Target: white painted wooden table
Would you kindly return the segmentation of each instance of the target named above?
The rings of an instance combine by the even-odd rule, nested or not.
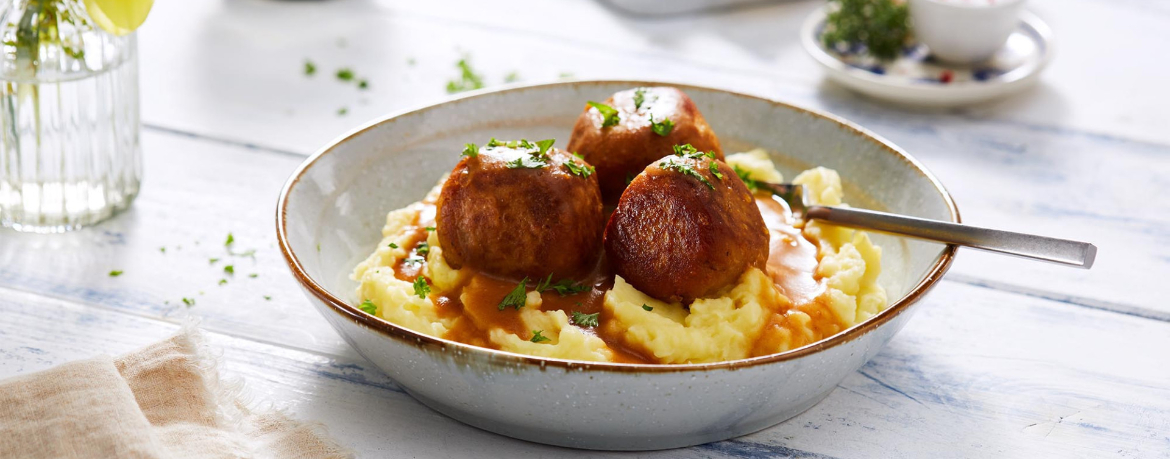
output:
[[[1034,0],[1029,7],[1049,22],[1058,37],[1058,55],[1039,86],[1010,100],[958,110],[925,112],[894,108],[860,98],[826,83],[798,45],[796,28],[818,2],[780,3],[708,14],[652,19],[627,17],[604,2],[509,0],[491,3],[463,0],[417,2],[205,0],[158,2],[140,37],[145,185],[132,210],[94,228],[54,237],[0,232],[0,376],[31,372],[90,355],[122,353],[169,335],[188,314],[198,317],[223,351],[226,373],[244,378],[253,393],[305,419],[319,420],[363,457],[545,457],[575,454],[567,450],[512,440],[459,424],[421,406],[347,347],[303,299],[274,246],[273,208],[280,185],[299,162],[333,137],[377,115],[441,100],[457,59],[465,53],[493,85],[515,70],[523,82],[548,81],[568,72],[579,78],[670,79],[758,94],[837,113],[884,135],[917,156],[950,187],[967,222],[1091,241],[1101,248],[1095,269],[1078,271],[966,251],[907,328],[876,357],[818,406],[779,426],[735,440],[638,457],[1170,457],[1170,302],[1165,300],[1170,267],[1170,68],[1163,60],[1170,43],[1170,5],[1156,0]],[[332,73],[346,65],[371,83],[367,91],[336,81]],[[231,231],[238,249],[256,248],[255,258],[227,256],[222,242]],[[316,63],[319,73],[310,79],[301,72],[306,58]],[[226,285],[217,285],[229,261],[237,272]]]

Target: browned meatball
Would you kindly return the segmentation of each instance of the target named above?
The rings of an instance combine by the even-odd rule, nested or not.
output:
[[[460,161],[444,184],[437,202],[436,228],[445,261],[455,268],[469,266],[489,274],[517,278],[544,278],[551,273],[555,279],[572,277],[589,271],[598,257],[604,220],[597,177],[590,165],[568,153],[555,148],[546,149],[528,141],[498,142],[494,140]]]
[[[736,281],[749,266],[764,269],[769,253],[769,235],[752,194],[727,164],[706,156],[691,154],[664,158],[649,166],[633,180],[623,195],[607,226],[604,239],[606,255],[615,272],[640,291],[661,300],[690,302],[696,298],[708,297]]]
[[[632,89],[616,93],[603,103],[616,111],[616,120],[612,117],[607,118],[598,108],[588,105],[577,120],[567,150],[581,155],[597,169],[604,202],[611,205],[617,202],[630,179],[638,174],[651,163],[671,153],[674,145],[690,144],[702,151],[713,151],[718,159],[724,159],[718,139],[692,101],[685,93],[673,87],[650,87]],[[606,126],[607,119],[617,124]]]

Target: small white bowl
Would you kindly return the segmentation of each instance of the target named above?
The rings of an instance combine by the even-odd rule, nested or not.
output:
[[[987,60],[1003,47],[1007,39],[1020,23],[1020,14],[1025,0],[910,0],[909,5],[915,36],[930,49],[932,54],[942,60],[957,63],[973,63]]]
[[[420,199],[442,174],[452,169],[465,143],[489,138],[556,138],[563,145],[587,100],[602,100],[618,90],[665,83],[637,81],[572,81],[474,92],[449,101],[379,119],[341,137],[305,161],[287,181],[278,201],[276,220],[278,244],[292,272],[315,307],[346,341],[421,403],[467,424],[523,440],[579,448],[615,450],[644,450],[672,448],[723,440],[761,430],[794,416],[816,404],[877,353],[910,318],[911,307],[934,286],[952,263],[956,247],[870,233],[883,250],[881,282],[892,302],[889,307],[864,322],[821,341],[780,354],[709,364],[654,365],[586,362],[528,356],[483,348],[421,334],[359,310],[348,272],[377,245],[387,212]],[[786,176],[815,164],[838,170],[854,203],[909,215],[958,222],[958,210],[947,191],[920,163],[890,143],[840,118],[777,102],[720,90],[666,83],[684,90],[694,99],[728,151],[765,146]]]

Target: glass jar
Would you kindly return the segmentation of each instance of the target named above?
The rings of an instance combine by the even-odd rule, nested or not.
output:
[[[139,113],[136,47],[134,34],[119,37],[103,31],[91,20],[80,0],[0,0],[0,35],[3,52],[0,73],[0,226],[34,232],[61,232],[95,224],[128,207],[139,191],[142,169],[139,139]]]

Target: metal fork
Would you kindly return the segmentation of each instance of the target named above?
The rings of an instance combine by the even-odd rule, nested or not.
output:
[[[848,227],[873,230],[961,246],[1086,269],[1093,265],[1098,248],[1090,243],[991,229],[862,209],[815,205],[808,202],[803,185],[755,182],[760,187],[785,200],[796,219],[817,219]]]

